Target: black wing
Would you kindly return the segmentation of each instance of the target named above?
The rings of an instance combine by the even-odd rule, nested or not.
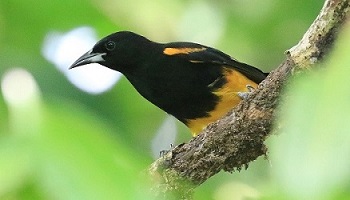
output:
[[[254,82],[259,83],[267,77],[268,73],[263,72],[259,69],[244,63],[238,61],[226,54],[216,49],[198,44],[194,43],[180,42],[175,43],[170,43],[165,46],[163,53],[172,56],[176,55],[185,59],[193,63],[211,63],[220,65],[224,65],[232,68],[238,71]]]

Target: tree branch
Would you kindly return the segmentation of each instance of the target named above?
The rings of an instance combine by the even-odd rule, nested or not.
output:
[[[302,70],[310,67],[324,58],[332,47],[340,28],[344,23],[349,12],[349,0],[326,0],[324,5],[318,16],[298,44],[285,52],[288,58],[260,84],[258,89],[251,94],[223,118],[208,126],[201,134],[189,141],[189,143],[181,144],[153,163],[149,169],[149,173],[155,182],[154,189],[158,197],[164,197],[168,199],[191,199],[193,189],[205,181],[209,178],[222,170],[230,172],[248,167],[249,162],[253,161],[262,155],[266,155],[267,148],[263,143],[271,131],[282,90],[288,77],[296,70]]]

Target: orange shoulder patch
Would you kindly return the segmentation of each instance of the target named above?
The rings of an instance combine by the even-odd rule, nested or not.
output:
[[[196,52],[204,51],[208,48],[203,47],[199,48],[188,48],[184,47],[182,48],[165,48],[163,51],[164,54],[168,55],[172,56],[170,55],[183,54],[188,54]]]

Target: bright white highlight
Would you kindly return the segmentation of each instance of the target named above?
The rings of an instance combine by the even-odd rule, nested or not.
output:
[[[1,82],[1,89],[4,99],[8,105],[17,106],[27,105],[27,104],[32,102],[34,100],[39,96],[39,90],[37,85],[32,75],[27,71],[23,69],[19,68],[14,68],[4,74],[2,79]]]
[[[111,88],[119,79],[122,75],[120,73],[97,64],[91,64],[68,70],[72,63],[85,53],[90,50],[97,41],[95,32],[92,28],[86,27],[81,27],[64,34],[56,32],[52,32],[48,33],[44,41],[42,52],[43,56],[49,61],[53,63],[61,72],[65,74],[69,81],[73,83],[77,87],[82,90],[94,94],[96,94],[104,92]]]

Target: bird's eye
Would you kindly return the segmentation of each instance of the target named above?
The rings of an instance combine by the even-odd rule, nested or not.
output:
[[[111,51],[115,49],[116,45],[114,41],[108,41],[105,45],[106,49],[109,51]]]

